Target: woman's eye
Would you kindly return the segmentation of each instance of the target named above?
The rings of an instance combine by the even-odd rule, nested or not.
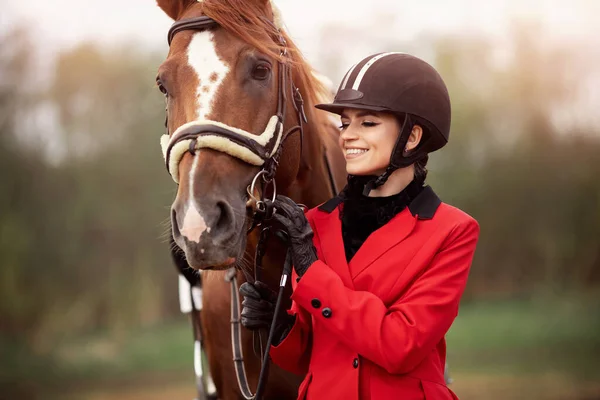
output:
[[[373,127],[379,124],[376,123],[371,121],[365,121],[361,124],[366,127]]]
[[[263,63],[264,64],[260,64],[255,67],[252,73],[252,77],[257,80],[264,80],[268,78],[270,74],[271,69],[270,65]]]
[[[341,131],[342,130],[346,129],[349,125],[348,123],[340,123],[342,124],[338,127]]]

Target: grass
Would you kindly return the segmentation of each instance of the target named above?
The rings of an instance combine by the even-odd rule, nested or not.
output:
[[[455,382],[452,387],[462,400],[477,399],[587,400],[600,399],[600,314],[596,297],[584,298],[578,296],[562,300],[475,302],[462,305],[459,316],[447,336],[450,370]],[[60,399],[160,398],[170,392],[179,399],[179,392],[186,398],[193,396],[192,337],[191,328],[186,320],[182,318],[175,322],[133,330],[120,335],[101,333],[59,343],[51,362],[56,372],[41,382],[54,390]],[[27,376],[27,368],[23,369],[13,379],[38,379]],[[37,369],[31,369],[36,374],[47,370],[40,361]]]
[[[43,393],[46,399],[54,393],[58,393],[57,398],[64,399],[67,393],[104,387],[147,386],[161,385],[166,382],[183,381],[193,383],[193,346],[191,328],[184,318],[165,325],[137,329],[119,334],[104,332],[77,338],[66,338],[57,343],[52,353],[41,356],[19,344],[0,340],[0,392],[8,398],[38,398],[38,393]]]
[[[530,303],[509,301],[505,302],[479,302],[462,306],[459,316],[447,336],[448,346],[448,360],[454,370],[461,371],[472,371],[502,374],[534,374],[553,373],[579,380],[597,379],[600,375],[600,311],[596,299],[539,301]]]
[[[100,334],[67,342],[61,344],[58,353],[65,367],[80,379],[99,378],[108,379],[124,377],[139,374],[153,374],[163,372],[178,372],[193,368],[193,341],[191,327],[185,320],[173,323],[133,330],[124,335],[116,337],[105,334]]]

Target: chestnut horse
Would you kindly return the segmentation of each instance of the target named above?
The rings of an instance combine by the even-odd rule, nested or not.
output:
[[[337,145],[338,130],[326,114],[313,108],[317,102],[329,101],[331,93],[316,76],[282,27],[279,14],[269,0],[157,0],[159,7],[176,22],[169,35],[170,47],[167,59],[159,67],[157,82],[167,101],[167,134],[162,142],[168,170],[178,184],[176,197],[171,208],[172,233],[175,243],[183,252],[190,267],[201,272],[203,296],[201,331],[212,377],[220,399],[241,399],[234,368],[230,328],[230,288],[225,279],[228,269],[236,267],[238,284],[244,282],[246,273],[252,274],[254,256],[260,229],[251,229],[255,210],[251,198],[272,195],[273,184],[248,190],[254,178],[270,164],[274,173],[276,191],[312,208],[334,196],[346,179],[343,156]],[[295,399],[300,379],[272,365],[264,399]],[[286,250],[275,238],[266,243],[262,280],[275,290],[278,286]],[[255,354],[252,332],[242,329],[242,345],[249,385],[256,388],[261,360]],[[185,24],[202,16],[211,22],[200,27]],[[294,94],[296,87],[304,102],[304,109]],[[286,299],[289,306],[289,287]],[[275,113],[285,109],[281,116]]]

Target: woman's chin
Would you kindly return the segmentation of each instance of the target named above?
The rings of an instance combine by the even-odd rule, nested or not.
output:
[[[349,175],[362,176],[373,175],[378,176],[385,171],[388,166],[389,156],[385,159],[373,158],[370,150],[364,154],[357,156],[353,155],[350,158],[346,157],[346,170]]]
[[[347,174],[357,176],[377,176],[381,174],[382,173],[377,170],[372,169],[374,168],[362,168],[354,166],[348,166],[348,164],[346,168]]]

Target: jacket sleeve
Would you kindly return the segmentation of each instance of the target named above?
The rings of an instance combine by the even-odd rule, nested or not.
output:
[[[415,281],[408,290],[395,304],[387,307],[380,298],[369,292],[355,291],[345,286],[338,275],[320,260],[316,261],[301,279],[292,296],[295,303],[323,324],[330,332],[359,354],[393,374],[409,373],[423,360],[447,332],[458,312],[459,301],[465,287],[479,232],[479,226],[474,219],[459,224],[451,231],[442,248],[434,257],[430,265]],[[321,308],[310,307],[312,298],[320,298]],[[322,312],[325,307],[331,309],[330,313]]]
[[[290,310],[288,310],[288,314],[296,316],[294,325],[284,339],[276,346],[271,346],[270,355],[274,363],[286,370],[292,373],[302,376],[306,375],[308,371],[308,366],[310,361],[312,318],[308,312],[300,307],[293,301]],[[297,275],[293,271],[292,276],[292,286],[295,287]]]

